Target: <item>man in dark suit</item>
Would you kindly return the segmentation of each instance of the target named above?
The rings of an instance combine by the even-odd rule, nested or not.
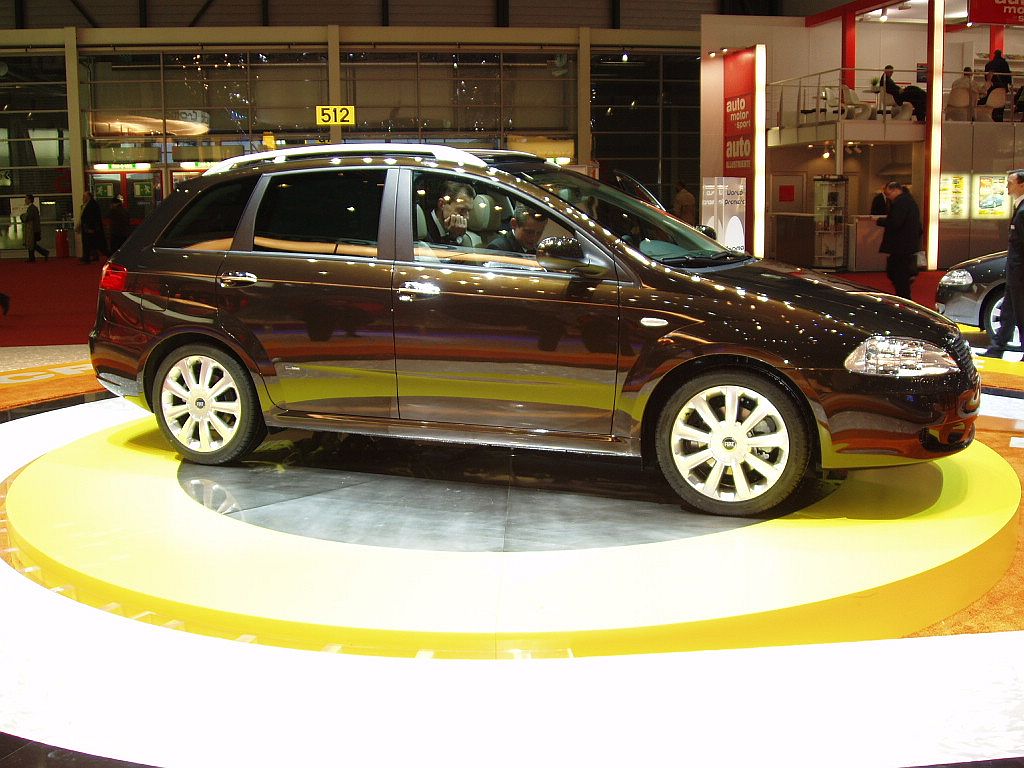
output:
[[[900,86],[893,81],[894,67],[891,65],[886,65],[879,83],[880,89],[890,95],[893,99],[896,105],[900,105],[903,103],[902,90]]]
[[[491,241],[486,247],[490,249],[522,254],[534,254],[547,222],[547,217],[543,214],[535,211],[521,203],[516,203],[508,230]]]
[[[475,195],[475,191],[471,185],[453,180],[443,182],[435,194],[436,203],[433,210],[426,212],[427,239],[432,243],[443,245],[462,245],[468,226],[468,218]]]
[[[891,206],[888,215],[878,219],[876,224],[885,228],[879,252],[888,254],[886,272],[895,289],[896,295],[911,300],[911,284],[917,273],[916,254],[921,248],[922,225],[920,213],[917,203],[906,188],[898,182],[892,181],[885,185],[884,192]]]
[[[1000,318],[1000,325],[984,355],[992,357],[1001,357],[1011,341],[1015,327],[1018,331],[1024,344],[1024,168],[1007,172],[1007,190],[1013,202],[1013,210],[1009,227],[1008,244],[1006,264],[1006,283]]]

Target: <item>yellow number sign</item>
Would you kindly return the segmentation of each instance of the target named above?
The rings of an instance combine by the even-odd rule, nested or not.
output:
[[[355,106],[316,106],[316,121],[317,125],[342,125],[355,126]]]

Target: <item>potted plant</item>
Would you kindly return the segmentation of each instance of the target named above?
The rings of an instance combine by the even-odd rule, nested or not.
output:
[[[871,80],[871,91],[877,94],[880,90],[880,77],[872,77]]]

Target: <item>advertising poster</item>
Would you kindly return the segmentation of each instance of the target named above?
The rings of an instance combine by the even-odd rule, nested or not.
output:
[[[977,219],[1005,219],[1009,217],[1010,211],[1010,201],[1007,189],[1005,174],[974,174],[974,180],[972,218]]]
[[[717,232],[717,241],[726,247],[746,251],[746,179],[738,177],[704,177],[702,181],[700,222],[711,227]]]
[[[968,185],[969,176],[964,174],[941,174],[939,192],[939,220],[954,220],[969,219],[969,201],[970,195]]]
[[[723,60],[724,74],[723,92],[724,100],[724,126],[723,169],[726,177],[743,181],[743,212],[738,225],[743,232],[751,233],[753,226],[753,210],[746,219],[745,195],[753,188],[755,135],[754,128],[755,106],[755,53],[753,48],[728,53]],[[719,234],[719,241],[728,246],[752,250],[753,242],[741,243],[735,246],[722,238],[727,234],[724,227],[715,227]]]

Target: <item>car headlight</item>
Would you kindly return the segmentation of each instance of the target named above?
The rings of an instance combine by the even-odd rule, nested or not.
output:
[[[962,269],[955,269],[948,272],[940,279],[939,284],[946,286],[955,286],[959,287],[968,286],[973,283],[973,277],[969,271]]]
[[[868,375],[903,377],[940,375],[958,370],[957,364],[946,351],[930,343],[915,339],[899,337],[872,336],[860,344],[846,359],[844,365],[848,371]]]

